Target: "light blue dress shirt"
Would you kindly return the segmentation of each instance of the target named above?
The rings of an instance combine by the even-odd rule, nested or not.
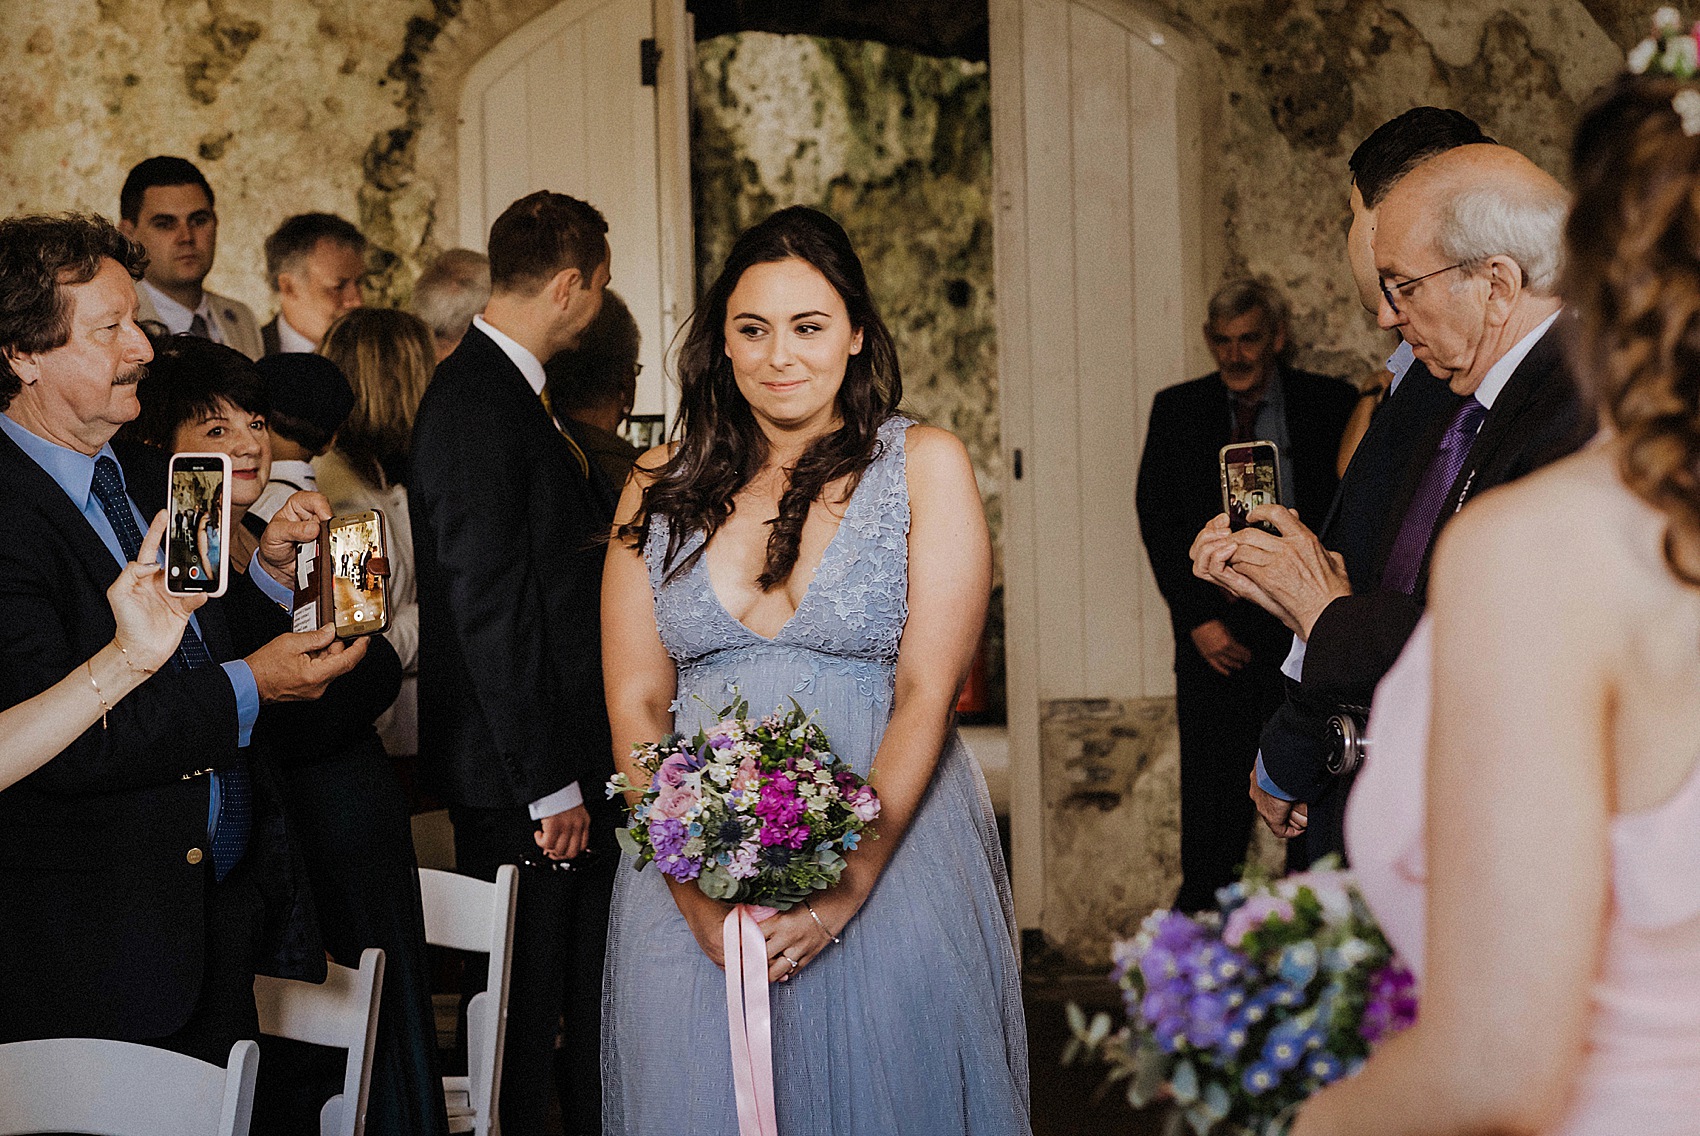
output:
[[[127,563],[121,544],[98,498],[91,491],[96,461],[102,456],[117,460],[109,445],[104,445],[93,457],[58,445],[32,433],[5,414],[0,414],[0,429],[60,486],[120,565]],[[249,666],[243,659],[220,663],[232,686],[236,700],[238,716],[238,747],[249,745],[253,725],[261,706],[257,685]],[[219,789],[217,774],[209,777],[211,784],[208,828],[210,840],[218,813]],[[141,531],[146,532],[149,521],[128,501]],[[191,615],[190,621],[200,635],[198,621]],[[275,600],[274,589],[261,589]]]

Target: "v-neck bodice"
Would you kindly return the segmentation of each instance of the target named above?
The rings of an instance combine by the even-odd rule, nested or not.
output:
[[[904,433],[911,421],[894,417],[879,427],[875,456],[851,494],[838,529],[830,541],[796,611],[771,639],[753,630],[729,613],[712,586],[705,558],[699,557],[687,572],[669,582],[666,560],[670,521],[664,516],[653,517],[644,553],[655,598],[658,627],[669,654],[681,669],[698,665],[713,656],[742,648],[785,648],[893,666],[907,613],[907,539],[910,515],[905,474]],[[705,541],[703,532],[688,535],[679,553],[681,559],[694,553]]]

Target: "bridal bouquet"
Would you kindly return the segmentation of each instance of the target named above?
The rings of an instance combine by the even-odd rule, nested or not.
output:
[[[1111,1066],[1109,1083],[1127,1081],[1126,1098],[1137,1108],[1163,1095],[1177,1103],[1194,1131],[1275,1136],[1284,1133],[1298,1105],[1318,1089],[1357,1070],[1377,1042],[1415,1021],[1415,980],[1397,961],[1346,872],[1324,869],[1275,881],[1248,878],[1218,892],[1219,910],[1194,917],[1163,909],[1147,917],[1134,938],[1113,945],[1114,977],[1123,991],[1127,1024],[1115,1033],[1106,1012],[1088,1022],[1078,1006],[1068,1007],[1074,1037],[1064,1054],[1064,1063],[1092,1054]]]
[[[759,904],[784,911],[839,880],[845,866],[844,853],[856,847],[866,826],[880,814],[876,791],[831,752],[823,730],[793,701],[793,710],[752,720],[742,699],[718,713],[719,721],[689,738],[677,735],[633,748],[635,762],[650,775],[650,784],[632,814],[631,827],[616,832],[622,849],[636,857],[639,870],[653,860],[664,874],[679,881],[694,881],[707,896],[737,904]],[[609,781],[609,795],[635,789],[624,773]]]

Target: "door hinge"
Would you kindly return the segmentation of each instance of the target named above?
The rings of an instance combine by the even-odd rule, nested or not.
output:
[[[662,53],[654,38],[646,38],[640,41],[640,81],[643,86],[652,87],[657,86],[658,70]]]

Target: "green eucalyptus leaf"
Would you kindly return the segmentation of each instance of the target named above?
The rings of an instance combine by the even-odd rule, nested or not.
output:
[[[1069,1002],[1066,1007],[1065,1012],[1068,1024],[1072,1032],[1076,1034],[1084,1034],[1086,1030],[1086,1020],[1084,1012],[1077,1003]]]
[[[639,856],[642,849],[637,839],[629,828],[620,827],[615,829],[615,835],[617,843],[623,853],[632,856]]]
[[[1199,1097],[1199,1083],[1196,1069],[1190,1060],[1182,1059],[1176,1065],[1169,1082],[1175,1098],[1181,1105],[1192,1105]]]

